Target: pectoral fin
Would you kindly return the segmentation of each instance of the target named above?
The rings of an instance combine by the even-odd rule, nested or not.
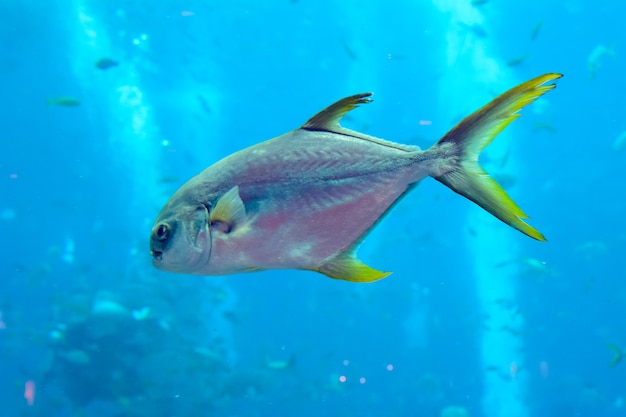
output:
[[[218,201],[214,209],[211,210],[210,217],[211,227],[222,231],[228,233],[239,224],[240,224],[245,220],[246,214],[245,206],[239,194],[238,186],[235,186],[223,195]]]
[[[358,259],[353,250],[336,255],[324,264],[316,268],[310,268],[316,271],[326,275],[331,278],[345,280],[353,282],[372,282],[386,277],[392,272],[384,272],[376,270],[368,266]]]

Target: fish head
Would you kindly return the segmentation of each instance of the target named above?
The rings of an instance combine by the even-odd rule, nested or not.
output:
[[[209,210],[207,204],[182,204],[169,204],[165,206],[156,221],[151,231],[150,246],[154,266],[161,270],[171,272],[192,274],[199,270],[201,266],[207,263],[211,253],[212,246],[209,225]]]

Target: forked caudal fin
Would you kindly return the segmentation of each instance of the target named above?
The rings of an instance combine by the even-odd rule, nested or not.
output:
[[[502,94],[483,107],[464,119],[444,136],[435,146],[440,147],[449,144],[455,145],[451,152],[459,157],[457,167],[451,171],[435,178],[456,192],[471,200],[502,221],[529,236],[540,241],[546,240],[540,232],[522,220],[529,218],[506,193],[496,181],[490,177],[478,163],[479,154],[508,124],[521,115],[519,111],[545,93],[556,87],[554,83],[546,84],[561,77],[563,75],[550,73],[532,79]]]

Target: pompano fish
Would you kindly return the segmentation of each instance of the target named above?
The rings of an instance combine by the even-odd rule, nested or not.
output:
[[[163,207],[151,231],[150,247],[154,265],[159,269],[172,272],[203,275],[220,275],[274,269],[298,269],[315,271],[336,279],[363,282],[375,281],[390,274],[369,267],[357,258],[356,251],[361,241],[394,204],[426,177],[430,176],[482,207],[500,220],[534,239],[544,241],[544,235],[523,221],[528,217],[478,163],[479,153],[510,123],[519,116],[522,108],[553,88],[560,74],[545,74],[511,89],[464,119],[430,148],[423,151],[416,147],[399,144],[346,129],[338,123],[345,114],[359,105],[370,102],[371,92],[343,98],[314,116],[298,129],[232,154],[204,170],[181,187]]]

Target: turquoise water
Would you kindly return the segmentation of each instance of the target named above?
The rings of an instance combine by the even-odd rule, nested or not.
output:
[[[0,27],[0,224],[4,230],[0,266],[0,416],[179,417],[194,416],[475,416],[626,416],[626,364],[619,361],[626,348],[626,186],[623,179],[626,162],[624,7],[620,2],[399,1],[395,2],[286,0],[269,2],[17,0],[0,4],[4,22]],[[298,127],[316,112],[344,96],[373,90],[374,102],[350,113],[343,122],[346,127],[397,142],[428,148],[465,116],[516,84],[550,71],[566,74],[554,90],[522,111],[523,115],[495,140],[480,161],[508,191],[549,241],[536,242],[490,217],[433,179],[426,179],[381,222],[362,245],[359,256],[372,267],[394,274],[370,285],[342,282],[306,271],[274,271],[209,278],[164,273],[152,267],[148,243],[151,227],[163,203],[189,178],[226,155]]]

